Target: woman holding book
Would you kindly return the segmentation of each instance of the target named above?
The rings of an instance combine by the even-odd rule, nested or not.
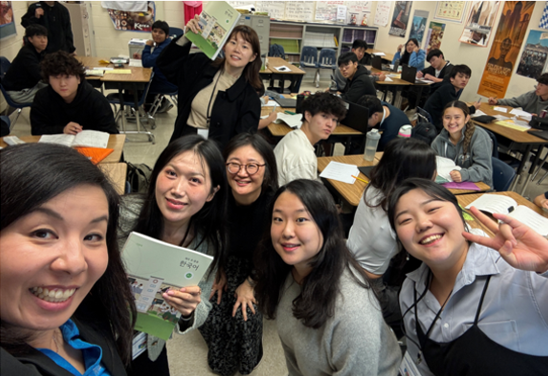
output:
[[[492,187],[493,181],[492,163],[491,160],[493,146],[490,138],[486,131],[481,128],[476,127],[471,120],[469,109],[465,103],[460,101],[452,101],[445,106],[442,119],[444,128],[431,144],[437,155],[451,159],[462,169],[458,170],[453,170],[450,175],[454,182],[472,181],[473,182],[483,182]]]
[[[416,364],[422,375],[542,375],[548,368],[548,249],[542,237],[508,216],[494,215],[505,222],[498,227],[484,216],[479,217],[496,236],[492,239],[466,233],[464,219],[456,198],[446,189],[431,181],[423,179],[408,179],[394,191],[390,199],[388,212],[391,224],[404,248],[423,263],[417,270],[407,275],[399,297],[406,331],[409,359]],[[474,215],[479,215],[479,211],[472,209]]]
[[[276,318],[278,333],[282,342],[290,375],[396,375],[401,357],[401,353],[394,335],[383,320],[380,307],[366,274],[345,246],[343,233],[336,206],[329,191],[320,182],[301,179],[293,181],[279,189],[273,198],[273,204],[270,208],[271,220],[270,232],[264,239],[256,258],[257,282],[255,289],[261,311],[271,319]]]
[[[125,197],[121,209],[120,243],[123,244],[131,231],[135,231],[171,244],[184,247],[213,256],[214,260],[204,280],[197,286],[191,286],[176,290],[171,289],[162,294],[166,302],[182,314],[176,326],[176,332],[182,334],[203,324],[211,309],[210,296],[218,265],[224,265],[226,239],[223,223],[226,217],[226,176],[224,163],[220,152],[213,141],[195,135],[180,138],[169,144],[159,157],[152,171],[146,195],[130,195]],[[164,341],[149,335],[147,339],[147,351],[134,360],[129,371],[130,375],[170,375]]]
[[[240,25],[234,28],[223,47],[224,57],[212,61],[203,53],[190,54],[191,42],[184,36],[175,39],[161,52],[156,64],[170,82],[179,86],[178,115],[170,142],[186,134],[208,134],[209,139],[216,140],[222,151],[234,135],[245,132],[255,132],[259,125],[261,106],[256,92],[262,85],[259,75],[261,64],[259,39],[256,32],[248,26]],[[186,24],[185,32],[201,33],[198,15]]]
[[[119,197],[102,172],[85,157],[73,149],[59,145],[39,143],[11,146],[0,151],[1,218],[0,223],[0,316],[1,374],[7,376],[68,375],[72,374],[126,376],[125,365],[131,361],[132,321],[135,317],[135,306],[120,255],[116,238]]]

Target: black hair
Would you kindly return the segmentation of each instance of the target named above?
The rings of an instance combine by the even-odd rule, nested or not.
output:
[[[425,142],[415,138],[396,138],[387,143],[383,156],[377,165],[372,169],[370,182],[367,187],[364,193],[364,203],[370,207],[381,207],[387,212],[389,199],[398,184],[410,177],[432,179],[436,170],[436,152]],[[365,200],[367,190],[372,186],[377,189],[382,193],[383,197],[376,206]]]
[[[382,113],[384,111],[382,103],[376,96],[370,95],[364,95],[358,100],[357,104],[367,108],[369,113],[369,118],[371,118],[373,114],[380,112]]]
[[[82,83],[85,79],[85,67],[73,56],[67,52],[61,50],[46,55],[40,64],[41,66],[41,73],[45,82],[49,82],[49,77],[61,75],[78,76]]]
[[[358,59],[355,53],[353,52],[347,52],[345,53],[340,55],[338,59],[337,63],[339,67],[342,65],[346,65],[350,63],[357,63],[358,61]]]
[[[301,201],[321,232],[324,241],[317,254],[309,263],[313,270],[302,280],[302,293],[293,300],[293,315],[307,327],[318,329],[325,323],[328,318],[333,316],[335,311],[335,303],[339,290],[341,276],[346,268],[350,269],[352,275],[358,284],[364,288],[370,288],[369,279],[346,246],[344,234],[335,203],[330,193],[324,185],[316,181],[304,179],[297,179],[279,188],[272,200],[269,211],[271,218],[277,200],[283,192],[293,193]],[[287,277],[293,267],[285,263],[273,247],[270,231],[266,231],[255,257],[257,283],[255,288],[259,309],[269,318],[275,318],[276,309],[283,294],[283,287]]]
[[[444,56],[442,51],[438,49],[432,49],[427,55],[426,61],[429,62],[434,57]]]
[[[266,90],[264,85],[261,81],[260,87],[259,85],[259,88],[256,88],[257,93],[259,97],[263,97],[265,94]]]
[[[211,182],[211,194],[216,187],[220,188],[215,194],[212,200],[206,203],[191,219],[195,234],[201,236],[200,244],[205,241],[214,251],[214,259],[209,270],[210,275],[217,265],[224,266],[226,261],[226,219],[227,187],[226,168],[220,151],[214,141],[205,139],[197,135],[189,135],[177,139],[169,144],[159,156],[151,173],[145,203],[142,208],[137,222],[133,230],[152,237],[159,239],[162,233],[164,224],[163,216],[158,206],[155,196],[157,179],[159,174],[170,161],[177,156],[187,151],[193,151],[200,159],[203,166],[208,165]]]
[[[156,29],[161,29],[165,34],[167,38],[169,35],[169,26],[167,22],[160,20],[156,20],[152,25],[151,30]]]
[[[226,163],[229,156],[237,149],[247,145],[252,146],[254,150],[258,152],[264,160],[265,166],[265,171],[262,186],[263,193],[269,189],[273,192],[278,189],[278,176],[276,160],[272,147],[264,138],[261,134],[257,133],[253,134],[247,133],[241,133],[231,139],[223,151],[223,158]]]
[[[404,47],[404,51],[400,58],[400,65],[403,64],[408,64],[411,55],[408,51],[407,53],[407,45],[411,40],[417,47],[421,48],[420,47],[418,40],[415,38],[410,38],[406,43]]]
[[[25,30],[25,34],[24,37],[27,38],[33,37],[37,35],[40,36],[48,36],[48,30],[44,26],[37,24],[32,24],[28,26],[27,26]]]
[[[449,77],[452,78],[454,78],[460,73],[466,76],[471,77],[472,70],[471,72],[471,70],[467,65],[461,64],[457,65],[454,65],[452,69]]]
[[[355,39],[353,43],[351,49],[357,49],[362,48],[367,49],[368,47],[368,46],[365,40],[359,39]]]
[[[537,78],[537,82],[541,84],[548,85],[548,73],[543,73]]]
[[[305,112],[309,112],[313,116],[321,112],[337,117],[339,122],[345,117],[347,109],[342,99],[329,93],[323,92],[318,92],[312,95],[311,95],[304,100],[301,107],[302,113],[303,115],[301,121],[306,121]],[[357,55],[351,53],[355,56]]]
[[[1,199],[0,232],[18,220],[31,213],[47,202],[66,191],[82,185],[89,185],[101,188],[107,198],[109,214],[106,237],[106,243],[108,251],[108,264],[105,272],[96,282],[75,312],[73,317],[95,328],[106,336],[115,339],[118,352],[123,360],[128,364],[131,359],[131,346],[136,313],[133,295],[130,290],[117,242],[117,231],[119,196],[101,171],[84,156],[75,150],[65,146],[43,143],[12,146],[0,150],[0,173]],[[25,344],[26,339],[17,335],[11,325],[2,321],[0,341],[3,348],[12,350],[17,353],[30,351],[29,346]]]

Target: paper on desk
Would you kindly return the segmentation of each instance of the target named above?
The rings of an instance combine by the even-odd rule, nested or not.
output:
[[[386,77],[384,81],[387,82],[393,82],[393,81],[390,77]]]
[[[142,67],[142,60],[140,59],[130,59],[129,62],[129,66],[132,67]]]
[[[385,53],[381,52],[376,52],[374,53],[373,54],[373,55],[378,56],[385,56]]]
[[[480,110],[476,110],[476,112],[472,115],[470,116],[473,118],[475,117],[487,115],[487,114]]]
[[[130,74],[133,72],[129,69],[115,69],[113,70],[109,70],[105,71],[105,74]]]
[[[348,164],[331,161],[323,171],[320,175],[320,177],[339,181],[350,184],[354,184],[356,179],[352,177],[352,175],[357,176],[359,175],[359,170],[357,166]]]
[[[262,107],[273,107],[278,105],[278,103],[277,102],[273,100],[269,100],[267,103],[263,104],[262,103]]]
[[[507,113],[507,109],[506,108],[497,106],[497,107],[492,108],[496,111]]]
[[[494,116],[497,120],[504,121],[508,120],[511,118],[501,115],[496,115]]]
[[[513,120],[507,120],[505,121],[497,121],[496,124],[510,128],[516,130],[524,132],[531,128],[529,125],[526,125],[518,124]]]
[[[393,74],[389,74],[388,77],[397,78],[401,78],[401,73],[391,73]]]
[[[104,75],[104,71],[100,69],[92,69],[94,70],[87,69],[85,72],[86,76],[102,76]]]
[[[292,115],[284,113],[278,113],[276,122],[275,123],[279,124],[283,122],[293,129],[300,129],[302,124],[302,115],[300,114]]]
[[[517,109],[512,109],[509,113],[520,117],[528,118],[530,120],[532,117],[531,113],[529,113],[525,111]]]
[[[101,70],[103,71],[112,70],[115,68],[111,67],[93,67],[92,70]]]
[[[278,70],[276,71],[285,72],[289,72],[292,70],[289,67],[285,66],[281,66],[279,67],[274,67],[274,69]]]

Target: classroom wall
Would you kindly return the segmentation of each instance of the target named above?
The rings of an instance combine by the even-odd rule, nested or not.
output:
[[[484,48],[469,45],[458,41],[464,27],[464,23],[457,23],[433,19],[437,3],[433,1],[413,1],[411,16],[415,10],[422,10],[430,12],[427,25],[432,21],[446,24],[445,32],[442,40],[440,49],[444,52],[444,56],[454,64],[466,64],[472,69],[472,76],[461,97],[465,101],[475,101],[480,97],[477,93],[482,75],[494,40],[494,33],[491,34],[489,45]],[[505,97],[512,97],[520,95],[525,92],[533,90],[536,80],[515,74],[519,64],[515,62],[513,73]],[[399,44],[405,44],[410,33],[410,29],[407,30],[406,39],[388,35],[390,22],[386,27],[379,27],[378,38],[376,44],[377,49],[395,53]],[[520,59],[530,29],[538,29],[539,22],[546,3],[538,1],[535,6],[522,46],[518,55]],[[376,9],[376,3],[374,1],[369,19],[372,27]],[[498,25],[504,2],[501,1],[495,25],[495,31]],[[466,16],[470,13],[470,4],[468,4]],[[390,19],[394,8],[392,4]],[[424,39],[421,48],[425,45]]]

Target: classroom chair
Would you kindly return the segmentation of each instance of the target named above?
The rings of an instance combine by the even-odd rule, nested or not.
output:
[[[17,103],[13,101],[1,83],[6,73],[11,65],[10,61],[6,58],[0,55],[0,89],[6,101],[9,106],[16,109],[17,113],[14,120],[11,123],[11,129],[15,124],[22,111],[23,108],[32,106],[32,102],[26,103]]]
[[[320,50],[319,59],[317,65],[317,69],[315,77],[316,77],[316,87],[319,87],[320,75],[320,69],[331,69],[335,74],[335,69],[337,69],[337,63],[336,50],[328,48],[324,48]]]
[[[427,122],[433,124],[432,118],[430,114],[425,110],[422,108],[418,106],[416,108],[418,117],[421,119],[425,122]]]
[[[177,107],[178,101],[178,91],[174,91],[176,92],[168,92],[160,93],[152,92],[151,94],[155,95],[154,101],[153,102],[148,112],[149,117],[150,117],[154,118],[158,110],[161,106],[164,99],[168,101],[167,96],[169,96],[175,104]],[[152,129],[156,128],[155,121],[154,122],[152,126]]]
[[[495,191],[507,191],[515,177],[516,171],[510,166],[497,158],[492,157],[493,181],[493,186]]]
[[[318,52],[316,47],[304,46],[302,49],[300,57],[300,65],[301,69],[304,68],[318,68]],[[314,83],[317,79],[317,83],[316,87],[319,87],[319,70],[315,74]]]
[[[174,38],[178,37],[182,35],[184,35],[184,30],[180,28],[174,27],[169,27],[169,37]]]
[[[269,51],[268,56],[273,57],[279,57],[285,60],[286,56],[285,55],[285,51],[283,46],[279,44],[272,44],[270,47]]]

